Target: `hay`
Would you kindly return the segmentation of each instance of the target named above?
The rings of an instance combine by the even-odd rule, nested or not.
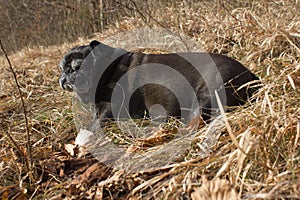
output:
[[[299,148],[300,126],[299,82],[300,76],[300,16],[296,14],[300,10],[299,3],[291,1],[263,2],[254,1],[247,7],[230,9],[226,5],[191,3],[191,5],[172,6],[158,11],[155,19],[165,26],[189,36],[203,46],[205,50],[229,55],[252,69],[262,80],[262,87],[251,102],[226,115],[230,128],[223,128],[219,139],[211,146],[206,156],[200,157],[199,153],[203,148],[204,134],[207,127],[199,130],[189,153],[180,161],[146,171],[128,174],[102,167],[109,177],[100,175],[98,170],[96,181],[93,177],[92,165],[97,161],[87,155],[83,158],[71,157],[63,146],[74,141],[77,133],[73,120],[70,94],[62,91],[58,84],[59,71],[57,65],[62,56],[73,46],[87,43],[91,40],[81,38],[76,43],[64,44],[58,46],[26,48],[9,56],[16,72],[25,100],[32,143],[33,168],[34,182],[30,182],[22,157],[11,143],[6,133],[10,133],[26,154],[26,132],[19,97],[11,74],[4,57],[0,57],[0,106],[1,115],[0,138],[0,194],[1,198],[17,199],[27,198],[38,199],[80,199],[84,198],[123,199],[195,199],[211,186],[216,193],[222,186],[237,199],[300,199],[300,152]],[[94,39],[103,40],[114,34],[144,26],[144,22],[139,17],[124,19],[101,34],[95,34]],[[149,21],[148,26],[155,27],[158,23]],[[232,134],[239,144],[233,144]],[[230,136],[227,130],[232,130]],[[219,194],[213,193],[214,198]]]

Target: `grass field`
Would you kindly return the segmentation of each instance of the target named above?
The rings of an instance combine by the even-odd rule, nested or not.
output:
[[[300,199],[300,34],[300,5],[298,1],[254,1],[245,7],[228,8],[226,4],[194,3],[184,3],[180,6],[172,6],[157,10],[156,14],[126,18],[112,25],[101,33],[95,33],[92,38],[80,38],[75,42],[46,47],[29,47],[8,55],[17,76],[27,112],[28,128],[30,133],[31,153],[29,151],[23,110],[18,90],[8,64],[4,56],[0,57],[0,146],[0,198],[6,199],[151,199]],[[262,87],[246,105],[226,114],[227,124],[222,127],[221,134],[211,145],[208,152],[201,154],[201,147],[207,136],[207,125],[196,132],[192,148],[179,159],[166,165],[128,174],[121,170],[112,169],[100,163],[90,155],[80,156],[76,152],[72,156],[65,145],[73,145],[78,132],[75,127],[72,109],[72,95],[61,90],[58,83],[60,72],[57,66],[63,55],[72,47],[89,43],[91,39],[102,41],[118,33],[147,26],[169,28],[187,36],[202,46],[206,51],[224,54],[236,59],[249,68],[262,80]],[[121,47],[122,43],[112,42],[115,47]],[[110,133],[115,134],[116,129],[110,128]]]

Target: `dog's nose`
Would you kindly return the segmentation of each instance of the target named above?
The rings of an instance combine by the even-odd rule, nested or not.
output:
[[[66,91],[72,92],[74,90],[74,86],[68,81],[66,76],[64,75],[62,75],[59,81],[59,83],[61,87],[63,90],[68,90]]]

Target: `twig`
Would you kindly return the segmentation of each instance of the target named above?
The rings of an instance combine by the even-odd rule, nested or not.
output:
[[[230,137],[232,139],[233,143],[241,152],[247,156],[249,155],[244,151],[244,150],[239,144],[234,135],[228,120],[225,113],[224,109],[219,96],[217,91],[215,89],[214,93],[215,92],[217,103],[220,110],[222,116],[224,120],[225,124],[226,127]]]
[[[132,8],[128,6],[127,5],[122,3],[121,1],[115,0],[114,1],[114,2],[129,10],[134,11],[136,11],[140,16],[145,23],[146,25],[147,23],[147,18],[143,12],[141,12],[140,8],[137,6],[135,1],[130,1],[134,7],[135,8]],[[149,12],[146,12],[146,13],[148,16],[150,18],[157,24],[163,28],[166,28],[165,25],[164,25],[153,17]]]
[[[20,146],[14,139],[11,134],[11,132],[10,127],[7,133],[6,131],[5,133],[11,141],[19,153],[19,154],[23,156],[25,161],[27,162],[27,159],[25,154],[24,151],[21,150],[19,146]],[[28,167],[27,164],[26,166]]]
[[[24,117],[26,129],[27,137],[27,147],[29,156],[29,160],[25,155],[25,153],[21,154],[26,157],[24,158],[28,169],[31,175],[31,169],[33,160],[32,157],[32,153],[30,137],[30,133],[28,123],[27,114],[25,105],[20,87],[15,71],[13,69],[12,65],[8,56],[4,48],[1,39],[0,41],[0,45],[3,52],[9,65],[9,67],[13,75],[15,82],[16,83],[20,98],[23,110]],[[13,145],[17,145],[17,144],[9,134],[8,133],[9,138],[13,140],[11,141],[15,144]],[[17,148],[18,150],[20,149],[18,148]]]
[[[168,32],[170,35],[179,37],[185,46],[187,50],[188,49],[189,49],[185,41],[180,34],[176,34],[168,28],[162,23],[160,22],[152,16],[149,12],[144,12],[147,14],[145,15],[137,5],[134,0],[132,0],[130,1],[134,7],[135,8],[132,8],[121,2],[117,0],[113,0],[113,2],[114,2],[129,10],[134,11],[136,11],[142,19],[146,25],[147,23],[147,16],[152,20],[159,26]]]
[[[230,137],[232,139],[233,143],[244,155],[248,157],[248,153],[246,153],[242,147],[239,144],[236,138],[235,137],[228,120],[225,113],[224,109],[222,105],[222,103],[217,91],[216,90],[214,91],[216,96],[217,104],[220,110],[222,116],[224,120],[225,124],[226,127]],[[261,162],[254,160],[253,160],[254,162],[263,167],[269,170],[272,170],[272,168]]]

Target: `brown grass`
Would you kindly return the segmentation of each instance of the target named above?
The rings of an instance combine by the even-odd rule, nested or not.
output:
[[[229,55],[250,67],[262,80],[262,87],[254,97],[254,101],[226,115],[229,124],[222,129],[222,133],[216,142],[211,145],[207,154],[200,156],[206,127],[198,131],[194,144],[189,153],[180,161],[163,167],[131,174],[126,174],[121,171],[111,171],[101,165],[102,173],[97,172],[97,178],[86,183],[82,177],[93,177],[87,169],[96,161],[89,157],[83,158],[72,157],[65,151],[64,144],[73,142],[77,133],[73,121],[70,94],[62,91],[58,84],[59,72],[57,65],[63,54],[74,46],[88,43],[89,39],[80,39],[75,43],[49,47],[26,48],[9,56],[16,72],[25,99],[32,142],[34,177],[34,181],[30,183],[23,159],[6,135],[10,133],[25,152],[26,142],[25,125],[18,93],[4,56],[0,58],[0,112],[1,119],[0,134],[0,196],[4,199],[54,199],[113,199],[214,199],[219,195],[221,199],[228,199],[228,194],[237,199],[300,199],[300,148],[299,144],[300,130],[300,62],[300,18],[298,14],[300,7],[299,3],[292,1],[260,2],[254,1],[246,7],[231,9],[228,5],[203,3],[185,3],[158,10],[154,21],[150,18],[146,25],[144,21],[138,17],[125,19],[101,34],[95,34],[94,38],[101,41],[119,32],[145,26],[155,27],[161,25],[178,31],[189,36],[203,46],[205,50]],[[232,131],[233,136],[239,144],[235,145],[228,131]],[[107,172],[105,177],[102,172]],[[75,180],[80,180],[78,184]]]

